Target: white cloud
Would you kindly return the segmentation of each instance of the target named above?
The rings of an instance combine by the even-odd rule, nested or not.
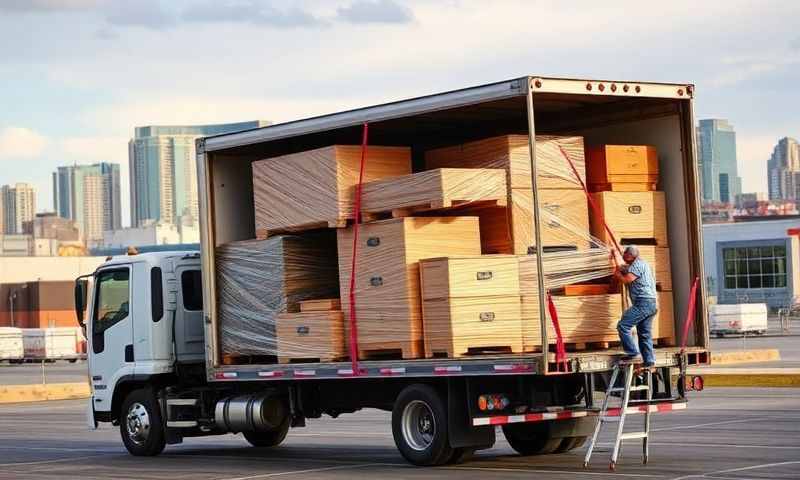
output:
[[[25,159],[39,156],[45,148],[48,142],[46,137],[30,129],[23,127],[7,127],[0,131],[0,160],[5,159]]]
[[[736,147],[737,145],[737,156],[739,171],[739,175],[742,179],[742,187],[745,192],[767,192],[767,162],[779,138],[777,135],[750,135],[737,132]]]

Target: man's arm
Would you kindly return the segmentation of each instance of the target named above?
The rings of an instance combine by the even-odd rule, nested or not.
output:
[[[629,284],[635,281],[638,277],[637,275],[628,271],[628,265],[624,263],[620,257],[618,260],[619,253],[613,250],[611,257],[615,265],[615,269],[613,275],[616,280],[625,284]]]

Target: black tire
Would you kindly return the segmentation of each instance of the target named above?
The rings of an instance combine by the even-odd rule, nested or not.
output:
[[[460,447],[458,448],[454,448],[452,454],[450,458],[446,463],[452,465],[464,463],[472,458],[474,454],[477,449],[473,447]]]
[[[280,445],[286,437],[290,426],[290,419],[287,417],[278,429],[270,431],[250,431],[242,432],[245,439],[254,447],[264,448],[269,447],[274,447]]]
[[[513,449],[521,455],[525,456],[536,455],[541,455],[553,453],[559,448],[563,438],[552,438],[550,435],[550,425],[546,422],[536,422],[532,423],[528,423],[508,424],[503,426],[503,431],[506,438]]]
[[[558,447],[553,453],[564,453],[576,449],[580,447],[586,442],[587,438],[586,436],[581,436],[577,437],[564,437]]]
[[[426,385],[414,384],[405,388],[396,399],[392,414],[392,430],[395,443],[402,456],[411,464],[419,466],[433,466],[445,464],[454,459],[454,450],[449,444],[447,411],[445,403],[439,394],[432,388]]]
[[[130,454],[136,456],[156,456],[164,450],[166,443],[165,429],[159,404],[151,389],[139,389],[130,392],[122,404],[119,417],[120,432],[124,445]]]

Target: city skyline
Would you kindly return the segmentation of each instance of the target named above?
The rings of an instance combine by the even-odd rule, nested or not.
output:
[[[706,201],[725,203],[733,203],[737,195],[742,193],[741,178],[738,174],[738,167],[736,137],[736,133],[732,125],[725,119],[700,119],[697,128],[697,153],[698,169],[700,174],[702,199]]]
[[[783,199],[788,200],[796,200],[800,199],[800,145],[794,138],[788,137],[784,137],[779,140],[773,151],[772,155],[767,163],[769,196],[771,200]]]
[[[102,239],[103,231],[122,228],[121,205],[122,194],[120,180],[120,164],[103,162],[91,165],[60,166],[53,174],[52,190],[53,198],[53,210],[59,217],[75,221],[83,237],[88,240]]]
[[[270,15],[207,15],[199,19],[189,1],[153,1],[141,2],[73,2],[59,8],[57,2],[33,2],[41,6],[7,8],[7,2],[0,2],[0,41],[5,47],[0,66],[4,73],[5,110],[0,125],[0,184],[24,180],[38,187],[38,205],[49,204],[50,173],[59,165],[119,162],[123,190],[129,184],[127,143],[136,125],[229,123],[252,117],[281,122],[530,74],[565,77],[691,82],[696,85],[696,118],[726,118],[736,127],[738,156],[744,191],[767,191],[765,164],[778,137],[800,135],[800,119],[791,105],[799,105],[800,35],[792,19],[800,17],[799,2],[772,2],[770,9],[748,2],[731,9],[729,2],[671,2],[655,15],[635,2],[582,2],[580,7],[542,8],[535,2],[509,0],[509,8],[487,9],[479,2],[381,1],[373,10],[357,15],[339,10],[345,2],[296,1],[290,6],[275,6]],[[130,224],[129,195],[123,195],[123,224]],[[621,17],[629,19],[623,32],[615,25]],[[46,47],[39,40],[42,30],[51,38]],[[551,33],[554,23],[561,26],[559,36]],[[206,61],[214,61],[215,68],[201,68]],[[731,42],[730,38],[748,38],[748,42]]]

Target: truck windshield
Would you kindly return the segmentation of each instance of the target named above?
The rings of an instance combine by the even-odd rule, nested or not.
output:
[[[129,273],[128,269],[121,270],[109,271],[100,273],[97,278],[97,295],[96,308],[94,318],[93,333],[97,334],[101,333],[113,325],[126,318],[129,313]]]

